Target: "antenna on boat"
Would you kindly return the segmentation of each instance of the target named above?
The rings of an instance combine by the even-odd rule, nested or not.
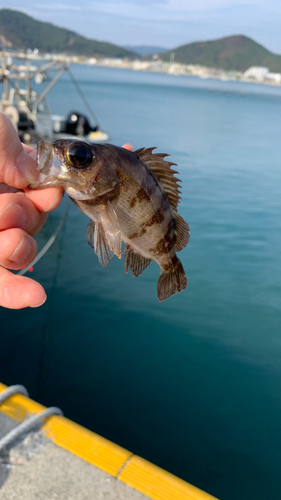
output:
[[[70,78],[72,81],[77,91],[85,105],[93,119],[96,123],[99,129],[101,128],[100,124],[94,112],[84,94],[82,90],[74,76],[69,67],[68,66],[67,71],[68,73]]]

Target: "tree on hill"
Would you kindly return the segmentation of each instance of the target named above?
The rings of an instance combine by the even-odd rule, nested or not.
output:
[[[137,58],[136,54],[114,44],[92,40],[86,38],[72,31],[58,27],[50,23],[42,22],[38,21],[27,15],[20,12],[7,9],[0,9],[0,37],[6,44],[14,49],[32,49],[36,48],[41,51],[55,53],[61,52],[65,53],[89,56],[97,56],[121,58],[127,57],[130,58]]]
[[[244,71],[251,66],[267,66],[272,72],[281,72],[281,56],[273,54],[250,38],[242,35],[236,35],[216,40],[187,44],[161,54],[161,59],[168,61],[173,53],[176,61],[185,64],[198,64],[209,67],[220,68],[226,70],[233,70]]]

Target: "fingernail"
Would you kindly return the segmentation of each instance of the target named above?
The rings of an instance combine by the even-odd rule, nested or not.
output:
[[[18,263],[19,265],[21,262],[25,262],[28,258],[32,251],[32,245],[29,239],[24,236],[23,235],[20,241],[20,242],[12,254],[9,259],[9,261]]]
[[[61,192],[50,204],[44,211],[44,212],[48,212],[52,210],[52,206],[53,207],[57,204],[58,200],[61,201],[63,197],[64,193],[65,192]]]
[[[39,176],[39,172],[37,170],[37,165],[36,161],[32,159],[30,155],[25,151],[23,150],[19,155],[16,160],[16,163],[18,168],[23,176],[29,183],[33,182],[37,180]]]
[[[39,304],[35,306],[30,306],[30,308],[36,308],[41,306],[45,303],[47,299],[47,295],[45,295],[45,297],[43,301]]]
[[[26,213],[24,209],[20,204],[15,202],[12,202],[6,206],[0,213],[0,230],[7,229],[13,227],[20,227],[25,223],[26,217]]]

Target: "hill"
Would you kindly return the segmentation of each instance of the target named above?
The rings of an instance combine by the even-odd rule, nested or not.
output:
[[[125,49],[132,51],[136,53],[142,57],[145,57],[150,55],[159,54],[165,52],[167,52],[167,48],[165,48],[157,46],[150,46],[142,45],[140,46],[124,46]]]
[[[97,56],[121,58],[136,58],[137,54],[110,43],[96,41],[88,39],[76,33],[66,29],[58,27],[50,23],[42,22],[38,21],[27,15],[20,12],[8,9],[0,9],[0,40],[7,47],[15,49],[32,49],[37,48],[40,52],[55,53],[62,53],[91,56]]]
[[[281,56],[272,53],[248,37],[241,35],[237,35],[216,40],[203,42],[197,42],[181,46],[161,54],[161,59],[169,61],[173,52],[175,58],[175,62],[186,64],[198,64],[209,67],[220,68],[226,70],[233,70],[244,71],[251,66],[264,66],[269,68],[273,72],[281,72]]]

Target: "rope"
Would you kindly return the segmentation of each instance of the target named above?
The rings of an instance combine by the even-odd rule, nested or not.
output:
[[[0,440],[0,453],[4,451],[6,447],[23,434],[30,432],[33,428],[42,423],[43,420],[50,416],[54,415],[58,415],[62,416],[63,414],[59,408],[55,407],[50,407],[38,414],[30,417],[16,427]]]
[[[70,203],[68,199],[68,202],[65,211],[55,231],[47,242],[35,258],[28,266],[17,273],[19,275],[23,275],[28,271],[30,267],[34,266],[44,255],[54,242],[56,239],[59,233],[60,232],[65,221],[68,213]]]
[[[77,91],[93,119],[96,123],[99,129],[101,129],[100,123],[99,122],[91,106],[85,96],[82,90],[74,76],[69,67],[67,70],[67,71]]]
[[[48,328],[48,324],[52,316],[53,309],[54,305],[53,299],[54,293],[56,289],[61,257],[64,239],[65,229],[65,224],[62,229],[62,233],[60,239],[57,246],[58,250],[56,261],[56,265],[53,282],[50,292],[48,296],[49,308],[45,324],[43,325],[42,332],[42,336],[40,344],[38,371],[36,378],[36,386],[37,388],[35,394],[36,399],[39,399],[40,392],[40,388],[44,373],[44,361],[47,350]],[[68,199],[68,205],[70,202]],[[49,335],[53,332],[51,331]]]
[[[9,387],[0,393],[0,405],[6,401],[7,399],[16,394],[21,394],[27,397],[29,396],[28,392],[24,386],[22,385],[14,385]]]

